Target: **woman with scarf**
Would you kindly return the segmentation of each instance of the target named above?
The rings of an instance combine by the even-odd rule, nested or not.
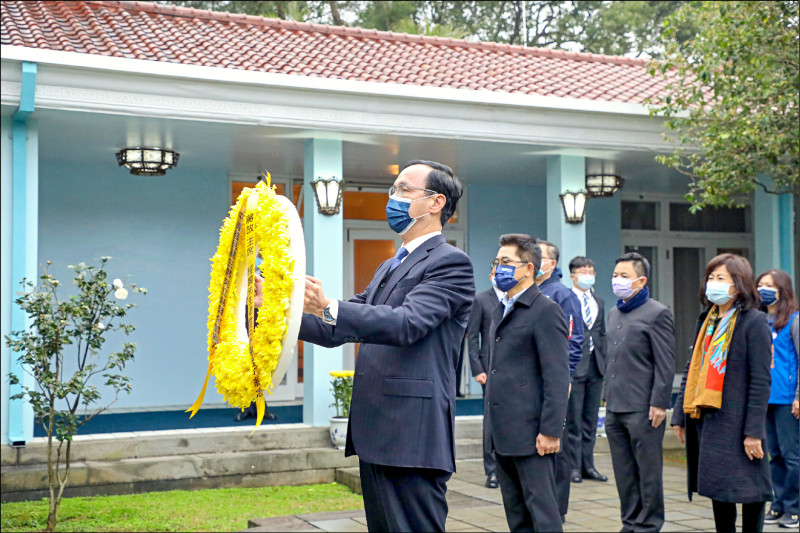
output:
[[[797,528],[800,493],[799,443],[800,425],[798,421],[800,410],[798,379],[798,354],[800,350],[798,328],[798,306],[789,275],[782,270],[770,270],[761,274],[756,281],[763,308],[767,311],[772,334],[773,351],[771,369],[772,382],[767,415],[767,445],[773,488],[774,499],[765,520],[765,524],[776,524],[785,528]]]
[[[736,504],[742,503],[742,531],[759,531],[763,529],[765,502],[772,499],[771,481],[768,463],[765,459],[766,417],[770,390],[771,334],[766,315],[758,310],[760,299],[748,260],[733,254],[720,254],[707,264],[705,290],[700,300],[708,308],[699,316],[697,336],[692,356],[687,365],[675,406],[671,423],[678,438],[686,443],[689,500],[694,492],[712,499],[716,532],[735,532]]]

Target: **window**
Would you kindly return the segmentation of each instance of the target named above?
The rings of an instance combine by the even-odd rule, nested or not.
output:
[[[703,232],[747,233],[748,208],[719,208],[707,207],[693,214],[689,210],[689,203],[675,203],[671,202],[669,206],[670,212],[670,231]]]
[[[659,230],[659,204],[656,202],[632,201],[621,201],[621,228],[629,230]]]

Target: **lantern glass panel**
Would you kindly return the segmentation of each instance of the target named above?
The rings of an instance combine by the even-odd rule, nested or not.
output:
[[[326,206],[327,208],[331,209],[335,208],[336,202],[338,198],[340,184],[337,180],[333,180],[327,183],[327,194],[328,202]]]
[[[578,194],[574,196],[574,215],[578,218],[583,218],[585,208],[586,196],[583,194]]]

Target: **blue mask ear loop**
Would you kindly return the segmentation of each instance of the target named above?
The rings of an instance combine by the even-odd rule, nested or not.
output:
[[[417,217],[408,217],[411,219],[411,223],[402,231],[397,234],[402,236],[410,230],[415,224],[417,220],[425,216],[430,215],[430,213],[426,213]],[[410,209],[410,204],[414,202],[429,198],[435,196],[435,193],[418,199],[410,200],[409,205],[409,211]],[[400,198],[395,198],[395,200],[400,200]]]

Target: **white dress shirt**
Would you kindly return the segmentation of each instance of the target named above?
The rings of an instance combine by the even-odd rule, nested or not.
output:
[[[588,294],[589,307],[590,309],[591,320],[590,322],[592,325],[596,321],[599,310],[599,306],[597,302],[593,296],[591,290],[583,291],[573,286],[572,290],[576,295],[581,305],[581,312],[583,316],[583,309],[585,305],[585,300]],[[584,323],[588,323],[587,322],[584,318]]]

